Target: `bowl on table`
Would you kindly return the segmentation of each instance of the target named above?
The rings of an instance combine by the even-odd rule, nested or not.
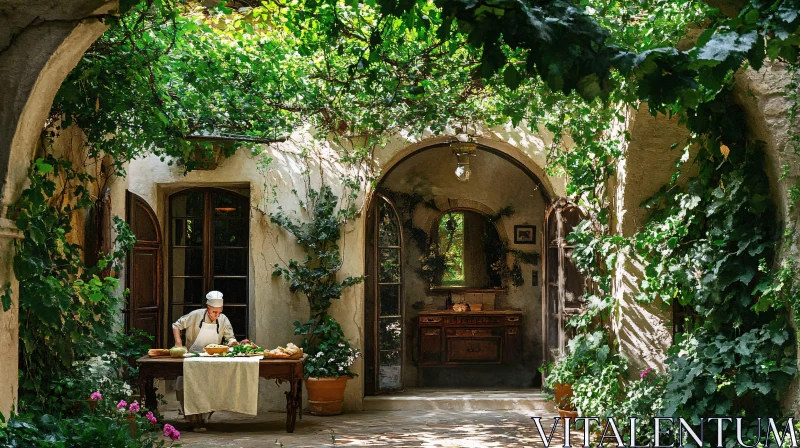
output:
[[[218,345],[209,345],[211,346],[206,346],[204,349],[207,354],[211,355],[220,354],[224,354],[228,352],[230,347]]]

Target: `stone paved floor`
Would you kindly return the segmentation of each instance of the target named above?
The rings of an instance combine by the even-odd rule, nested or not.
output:
[[[285,415],[277,413],[266,413],[253,417],[229,413],[215,413],[208,425],[208,431],[204,433],[192,433],[185,425],[176,411],[165,412],[166,421],[176,426],[182,432],[181,445],[188,448],[217,448],[284,447],[288,448],[353,446],[374,447],[537,447],[543,446],[531,417],[532,412],[503,411],[369,411],[348,413],[333,417],[316,417],[308,415],[297,421],[295,432],[291,435],[285,432]],[[537,411],[536,416],[544,417],[542,422],[547,431],[552,424],[551,416]],[[551,447],[561,446],[561,435],[557,434]]]

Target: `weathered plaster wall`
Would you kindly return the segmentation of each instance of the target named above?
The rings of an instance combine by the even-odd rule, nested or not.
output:
[[[272,264],[287,261],[291,258],[302,259],[302,254],[289,235],[269,223],[269,218],[262,211],[271,212],[277,209],[269,204],[269,195],[265,196],[263,185],[271,180],[258,171],[256,160],[244,150],[223,161],[215,171],[195,171],[184,176],[182,167],[172,166],[153,156],[131,162],[128,167],[127,188],[147,201],[159,217],[163,235],[169,235],[167,212],[169,195],[189,187],[249,188],[251,201],[250,232],[250,333],[251,339],[264,347],[274,347],[292,342],[299,343],[300,339],[294,336],[292,322],[307,319],[308,307],[304,297],[290,295],[284,280],[271,278]],[[302,189],[300,166],[294,158],[276,152],[270,177],[288,180],[276,184],[276,193],[283,208],[289,211],[297,210],[297,202],[289,190],[293,188]],[[332,311],[342,324],[348,336],[358,340],[360,330],[351,323],[358,315],[359,304],[350,291]],[[286,407],[282,392],[286,387],[266,387],[265,383],[261,388],[261,408],[278,410]],[[164,254],[165,275],[168,271],[168,241],[165,241]],[[119,204],[115,203],[113,208],[124,209],[124,196]],[[170,323],[165,312],[163,324],[168,330]],[[170,295],[165,281],[164,302]],[[349,390],[359,389],[355,381],[350,384]],[[349,408],[355,405],[352,400],[348,400]],[[345,244],[344,253],[351,249]]]
[[[670,150],[672,144],[684,141],[688,135],[688,131],[674,119],[661,115],[655,117],[649,114],[647,105],[643,103],[638,110],[630,110],[627,126],[630,133],[630,140],[617,168],[614,193],[614,224],[616,234],[627,237],[633,235],[646,221],[649,211],[639,205],[668,183],[675,170],[675,164],[684,145],[679,145],[680,149]],[[618,257],[613,287],[619,306],[614,322],[622,353],[629,359],[629,368],[633,371],[652,366],[664,371],[663,360],[672,340],[671,310],[660,303],[643,305],[635,301],[638,292],[638,284],[643,275],[644,266],[636,258],[627,254]],[[683,170],[692,170],[684,164]]]
[[[395,167],[382,181],[380,189],[419,195],[427,199],[433,199],[442,212],[462,207],[477,209],[491,216],[508,205],[514,209],[514,215],[500,220],[497,225],[501,239],[508,242],[510,248],[522,251],[541,253],[543,223],[546,205],[539,187],[524,172],[501,157],[481,149],[470,161],[472,173],[470,180],[464,183],[457,180],[454,174],[456,161],[451,148],[444,146],[429,149],[416,153]],[[497,309],[521,309],[524,314],[524,333],[523,346],[525,365],[521,370],[507,377],[494,368],[472,374],[475,385],[531,386],[542,358],[542,286],[531,286],[532,271],[541,271],[541,263],[537,266],[521,265],[525,284],[518,288],[507,284],[507,292],[497,292]],[[433,295],[429,290],[427,280],[417,274],[421,253],[414,243],[409,229],[404,229],[406,242],[404,260],[406,347],[405,385],[416,384],[417,370],[413,361],[416,357],[417,338],[414,325],[418,313],[411,305],[422,300],[429,309],[444,308],[445,295]],[[520,224],[536,225],[537,230],[536,245],[513,244],[513,226]],[[423,229],[429,234],[440,213],[418,205],[413,226]],[[464,373],[465,368],[460,370],[459,378],[437,378],[444,385],[452,385],[470,375]],[[435,381],[426,380],[426,385],[434,385]]]

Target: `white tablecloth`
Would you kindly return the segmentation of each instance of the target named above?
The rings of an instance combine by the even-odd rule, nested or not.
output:
[[[187,415],[206,413],[216,411],[229,411],[252,415],[257,415],[257,406],[259,375],[259,365],[260,357],[238,357],[234,358],[214,357],[191,357],[185,359],[183,364],[184,396],[184,408]]]

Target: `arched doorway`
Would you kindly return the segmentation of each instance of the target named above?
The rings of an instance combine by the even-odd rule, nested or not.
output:
[[[545,243],[545,217],[553,198],[541,179],[508,153],[481,145],[476,152],[469,181],[461,182],[453,172],[457,162],[450,147],[439,143],[406,154],[383,175],[367,208],[365,270],[365,395],[371,395],[418,387],[474,387],[523,388],[541,385],[537,369],[545,360],[543,297],[542,265]],[[397,324],[402,358],[392,364],[402,379],[388,387],[382,382],[380,357],[382,289],[391,288],[398,290],[401,310],[389,316]],[[471,315],[499,321],[466,324],[463,328],[430,328],[422,323],[419,316],[439,310],[446,314],[450,299],[455,302],[475,301],[471,306],[483,310]],[[431,261],[431,246],[456,246],[459,257],[453,276],[427,275],[437,261]],[[388,247],[380,241],[387,217],[401,234]],[[401,276],[384,285],[387,261],[401,258],[396,272]],[[491,243],[485,241],[486,229],[495,229]],[[459,244],[452,244],[454,235],[441,235],[455,229]],[[500,254],[489,261],[490,246]]]
[[[5,261],[13,258],[14,240],[22,237],[13,222],[5,217],[5,209],[17,200],[23,189],[30,165],[32,154],[55,95],[64,79],[77,63],[92,43],[107,29],[99,19],[119,3],[102,0],[90,0],[79,2],[64,2],[54,9],[52,2],[34,1],[21,3],[13,2],[0,6],[0,16],[4,17],[4,29],[0,31],[0,39],[5,45],[0,52],[0,90],[0,179],[2,183],[2,203],[4,212],[0,221],[0,255]],[[12,308],[0,314],[0,342],[6,349],[0,357],[0,384],[6,385],[7,393],[0,394],[0,411],[6,415],[16,403],[18,376],[18,286],[10,262],[6,262],[0,269],[0,283],[10,285],[12,292]]]

